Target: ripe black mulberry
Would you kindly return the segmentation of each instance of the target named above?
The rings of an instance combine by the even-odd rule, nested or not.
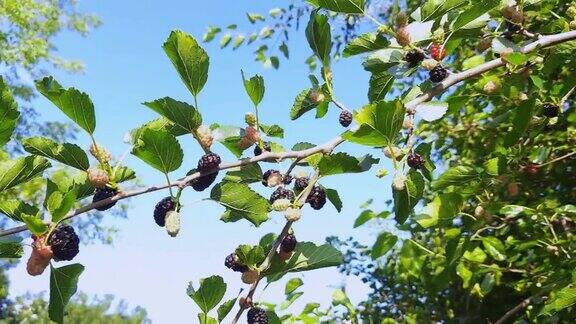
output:
[[[291,234],[287,234],[283,239],[279,248],[283,251],[287,253],[293,252],[296,246],[297,242],[295,235]]]
[[[269,201],[272,203],[277,200],[280,199],[287,199],[293,202],[295,197],[294,192],[290,190],[283,187],[278,187],[272,194]]]
[[[351,112],[346,110],[344,110],[340,113],[339,118],[339,123],[344,127],[348,127],[352,122],[353,116]]]
[[[210,152],[200,157],[202,158],[198,161],[198,165],[197,167],[198,171],[203,172],[209,171],[218,168],[221,162],[221,160],[220,156],[214,153]]]
[[[261,308],[257,307],[252,307],[247,313],[247,320],[248,324],[268,324],[268,316],[265,310]]]
[[[325,205],[326,201],[326,195],[325,191],[322,187],[318,186],[314,186],[309,195],[307,198],[307,201],[313,209],[318,210],[320,209]]]
[[[230,269],[236,272],[242,272],[242,273],[248,270],[248,267],[239,263],[237,255],[234,253],[232,253],[226,257],[225,262],[225,266]]]
[[[79,252],[79,238],[75,232],[73,227],[69,225],[60,225],[54,229],[48,240],[48,243],[52,249],[54,260],[58,261],[62,261],[64,260],[69,261],[73,259]]]
[[[154,212],[154,219],[157,224],[162,227],[166,226],[165,225],[165,219],[168,212],[176,209],[176,203],[173,198],[174,197],[169,196],[164,198],[159,202],[157,204],[155,207]]]
[[[547,103],[543,105],[543,112],[544,116],[551,118],[557,117],[559,113],[560,110],[558,106],[555,105],[550,103]]]
[[[415,153],[411,153],[407,158],[407,162],[408,166],[414,169],[419,169],[423,167],[425,162],[421,155]]]
[[[424,60],[425,56],[424,52],[420,50],[416,49],[412,49],[406,53],[405,58],[404,58],[407,62],[410,67],[415,67],[417,66]]]
[[[271,146],[269,142],[263,142],[263,144],[261,148],[260,145],[257,144],[254,149],[254,155],[257,156],[261,155],[263,152],[264,151],[271,152]]]
[[[431,81],[435,83],[437,83],[441,82],[448,76],[448,72],[445,68],[440,65],[436,65],[429,73],[429,76]]]
[[[92,203],[95,203],[102,200],[115,196],[118,192],[116,189],[106,187],[104,188],[97,188],[93,197]],[[109,209],[113,207],[116,203],[116,201],[112,202],[112,203],[102,206],[95,208],[100,211],[104,211]]]

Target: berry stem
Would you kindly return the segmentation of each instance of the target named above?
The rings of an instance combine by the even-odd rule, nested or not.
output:
[[[194,138],[198,143],[206,154],[211,152],[210,151],[210,150],[202,145],[202,143],[196,129],[192,131],[192,135]],[[194,102],[194,107],[198,110],[199,110],[197,96],[195,95],[193,96]]]
[[[171,196],[174,197],[174,196],[171,183],[168,173],[164,173],[167,183],[167,186],[169,190]]]

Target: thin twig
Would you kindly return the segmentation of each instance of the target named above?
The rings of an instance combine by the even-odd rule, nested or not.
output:
[[[532,301],[533,297],[530,297],[523,300],[517,305],[504,314],[501,318],[497,320],[494,324],[502,324],[507,323],[508,320],[517,313],[529,306]]]
[[[282,230],[274,242],[264,261],[263,262],[260,267],[260,272],[263,273],[270,265],[281,243],[284,238],[288,233],[293,223],[292,221],[287,221]],[[301,206],[304,204],[312,189],[318,180],[319,178],[319,174],[317,170],[316,172],[311,178],[308,185],[303,192],[299,197],[297,204]],[[252,284],[247,294],[244,298],[244,300],[248,301],[252,299],[255,292],[260,282],[263,277],[259,277],[256,282]],[[233,319],[232,324],[236,324],[245,310],[250,306],[244,303],[240,304],[240,308]]]

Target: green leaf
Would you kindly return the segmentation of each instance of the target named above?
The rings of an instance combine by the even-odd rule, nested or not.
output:
[[[341,13],[355,14],[359,14],[364,13],[365,0],[308,0],[308,2],[315,6]]]
[[[535,211],[535,210],[528,207],[517,205],[506,205],[501,208],[499,212],[503,214],[508,217],[516,217],[521,214],[523,213],[527,215],[533,215]]]
[[[213,187],[210,197],[222,205],[227,208],[221,219],[226,222],[235,221],[244,218],[257,226],[268,219],[268,212],[270,205],[267,199],[258,194],[245,184],[241,183],[227,182],[222,182]]]
[[[391,89],[393,85],[395,80],[394,76],[385,71],[377,72],[372,74],[369,83],[368,98],[370,102],[375,102],[384,99],[386,95]]]
[[[257,22],[258,20],[263,21],[265,20],[265,17],[263,15],[255,13],[247,13],[247,17],[250,22],[251,23],[253,24]]]
[[[234,50],[238,48],[244,43],[245,39],[246,39],[244,35],[238,35],[234,37],[233,44],[233,48]]]
[[[17,104],[14,99],[11,92],[9,87],[2,77],[0,75],[0,120],[2,121],[0,124],[0,147],[4,146],[10,139],[12,134],[16,127],[20,114],[17,108]]]
[[[146,129],[169,131],[168,132],[175,136],[179,136],[189,134],[187,130],[173,123],[166,118],[162,117],[151,121],[137,128],[130,131],[131,143],[133,144],[137,143],[139,139]]]
[[[427,258],[427,254],[418,247],[414,242],[410,240],[405,240],[402,247],[400,251],[400,266],[398,272],[401,273],[405,273],[406,276],[410,276],[414,278],[420,278],[422,274],[422,270],[425,264]]]
[[[474,3],[472,7],[462,11],[458,17],[455,21],[452,26],[452,30],[455,31],[463,27],[477,18],[488,12],[498,6],[501,2],[501,0],[487,0],[483,1],[479,1]]]
[[[40,212],[38,208],[34,206],[17,199],[9,199],[11,200],[5,199],[7,200],[0,200],[0,212],[13,220],[18,221],[22,221],[22,215],[25,214],[34,216],[38,216]]]
[[[51,166],[49,162],[45,158],[37,156],[27,156],[11,160],[8,160],[0,163],[0,192],[13,187],[17,185],[28,181],[42,174],[42,172]]]
[[[215,307],[222,299],[226,291],[227,286],[222,277],[218,276],[212,276],[200,280],[200,288],[197,290],[194,289],[192,283],[189,284],[187,291],[187,293],[194,301],[204,313],[207,313]]]
[[[284,300],[280,306],[280,310],[285,310],[291,306],[294,302],[304,294],[303,292],[295,292],[297,293],[290,294],[286,297],[285,302]]]
[[[22,214],[21,216],[22,220],[26,225],[30,232],[35,235],[39,236],[47,232],[48,228],[46,224],[44,223],[42,219],[37,216],[32,215]]]
[[[238,169],[234,169],[227,172],[223,180],[226,181],[240,183],[254,183],[261,182],[263,173],[261,168],[259,164],[255,163],[251,163],[244,166],[242,166]]]
[[[255,106],[258,106],[261,102],[263,98],[265,91],[265,86],[263,77],[259,75],[254,76],[249,79],[246,79],[242,70],[241,73],[243,82],[246,92],[252,101]]]
[[[518,142],[518,141],[527,130],[533,115],[534,114],[535,100],[534,98],[528,100],[522,101],[518,107],[514,109],[512,120],[513,125],[511,130],[506,133],[504,137],[504,146],[509,147],[513,145]]]
[[[74,88],[64,89],[53,77],[46,77],[36,82],[36,87],[39,92],[49,100],[74,122],[79,126],[90,134],[93,134],[96,126],[94,106],[88,95]]]
[[[337,191],[333,189],[325,189],[326,195],[328,199],[334,206],[338,212],[341,212],[343,204]]]
[[[67,192],[62,192],[58,190],[51,190],[47,190],[47,195],[45,203],[46,208],[48,209],[52,216],[52,222],[56,223],[62,220],[72,208],[76,200],[77,195],[76,190],[71,190]],[[50,187],[50,180],[47,180]],[[53,186],[57,186],[54,183]]]
[[[230,42],[232,38],[230,34],[226,34],[222,36],[220,40],[220,47],[221,49],[226,47]]]
[[[208,26],[207,29],[207,30],[203,37],[203,42],[207,43],[208,42],[212,41],[219,32],[221,32],[221,28],[212,26]]]
[[[296,272],[307,271],[326,267],[337,266],[343,262],[342,254],[335,248],[328,244],[317,246],[311,242],[300,242],[297,245],[291,258],[285,262],[281,261],[277,254],[273,259],[270,268],[265,271],[264,274],[269,277],[269,281],[273,281],[281,278],[283,274],[290,272]]]
[[[227,301],[221,304],[217,309],[218,319],[219,322],[222,322],[224,318],[228,315],[234,306],[236,302],[237,298],[235,298]]]
[[[417,221],[422,227],[427,228],[438,225],[440,223],[445,223],[452,224],[452,221],[456,215],[460,212],[463,207],[464,203],[463,197],[456,193],[447,193],[445,194],[441,194],[435,197],[425,208],[423,212],[425,217],[420,217]]]
[[[472,262],[479,263],[483,263],[486,259],[487,255],[486,254],[481,248],[477,247],[470,251],[465,251],[463,255],[463,258]]]
[[[318,165],[318,168],[321,176],[334,175],[348,173],[359,173],[364,172],[370,169],[372,165],[379,163],[380,160],[374,158],[370,155],[366,155],[360,159],[341,152],[323,156]]]
[[[477,178],[478,174],[474,168],[467,166],[458,166],[450,168],[446,171],[436,180],[432,182],[432,188],[435,190],[442,190],[450,186],[460,186],[464,185]]]
[[[456,272],[459,277],[462,278],[463,284],[463,288],[468,288],[470,284],[471,280],[473,276],[473,272],[466,267],[464,263],[459,263],[456,268]]]
[[[82,148],[74,144],[67,143],[61,144],[57,143],[50,139],[45,137],[31,137],[23,140],[22,144],[25,150],[31,154],[43,156],[57,161],[80,170],[85,171],[90,167],[88,157]]]
[[[507,168],[506,161],[506,159],[501,157],[497,157],[489,160],[484,163],[483,166],[487,174],[494,176],[497,176],[505,173]]]
[[[289,59],[289,49],[286,43],[284,41],[279,47],[279,49],[282,53],[286,59]]]
[[[284,138],[284,129],[277,125],[276,124],[268,126],[260,123],[259,125],[261,130],[267,135],[270,137]]]
[[[426,178],[430,181],[432,181],[433,176],[432,175],[436,167],[430,158],[430,154],[432,148],[430,143],[420,143],[414,150],[414,152],[420,155],[424,160],[425,161],[423,166],[421,169],[421,171]]]
[[[361,213],[356,219],[353,227],[356,228],[364,224],[370,220],[376,218],[384,219],[390,215],[391,213],[388,211],[384,211],[380,213],[377,214],[371,210],[365,210],[361,212]]]
[[[239,246],[235,251],[236,256],[237,255],[239,263],[249,267],[257,267],[265,260],[266,256],[264,249],[261,245],[252,246],[243,244]]]
[[[0,237],[0,258],[7,258],[9,259],[14,258],[18,258],[22,257],[23,253],[23,246],[21,242],[23,240],[19,237],[13,236],[7,237]]]
[[[561,289],[553,292],[541,312],[540,314],[551,315],[560,311],[575,304],[576,304],[576,288],[573,283],[571,285],[564,287]]]
[[[518,66],[526,64],[528,60],[528,56],[525,54],[517,52],[512,52],[514,53],[509,53],[504,56],[505,61],[510,64],[513,65]]]
[[[378,237],[376,241],[371,250],[371,259],[375,260],[380,257],[387,253],[390,249],[394,247],[398,239],[398,237],[392,234],[387,232],[382,232]]]
[[[171,134],[166,131],[146,129],[142,134],[138,142],[132,150],[132,154],[136,156],[151,166],[164,173],[168,173],[174,171],[180,167],[183,159],[183,151],[177,139]]]
[[[350,314],[355,314],[356,310],[349,298],[343,290],[339,289],[336,289],[332,295],[332,304],[336,306],[340,305],[346,307]]]
[[[285,295],[288,295],[292,293],[297,289],[303,285],[303,281],[299,278],[292,278],[286,283],[285,290]]]
[[[442,16],[447,13],[460,7],[464,5],[469,1],[465,0],[427,0],[425,4],[421,8],[421,21],[423,22],[433,20]]]
[[[315,54],[325,66],[330,64],[330,52],[332,47],[330,26],[327,19],[329,18],[314,11],[310,14],[310,19],[305,32],[309,45]]]
[[[403,190],[397,190],[393,188],[394,210],[395,218],[398,223],[403,224],[411,213],[413,212],[413,209],[417,203],[422,197],[425,185],[424,180],[421,174],[415,171],[410,171],[405,182],[405,186]]]
[[[178,101],[169,97],[166,97],[149,102],[144,102],[143,104],[173,123],[184,129],[189,133],[193,134],[202,123],[202,116],[196,108],[184,102]]]
[[[322,153],[316,153],[300,161],[305,163],[303,165],[317,166],[321,159],[322,159],[323,155]],[[296,144],[292,147],[292,151],[301,151],[315,147],[315,145],[310,143],[305,142],[301,142]]]
[[[351,42],[347,44],[343,51],[343,56],[346,57],[374,51],[386,48],[391,44],[382,34],[375,32],[367,32],[353,39]]]
[[[374,147],[382,147],[394,144],[395,140],[400,132],[405,115],[405,108],[403,104],[400,100],[387,102],[383,101],[375,102],[364,107],[354,116],[359,125],[359,129],[353,133],[349,131],[343,134],[343,138],[351,142]]]
[[[84,266],[80,264],[73,264],[57,268],[51,266],[50,281],[50,298],[48,310],[50,319],[55,322],[60,323],[64,322],[65,309],[72,296],[76,293],[78,280],[84,270]]]
[[[498,261],[502,261],[506,260],[505,250],[505,246],[504,245],[498,238],[494,237],[484,237],[483,239],[482,237],[482,242],[483,246],[486,251],[494,260]]]
[[[164,43],[163,48],[178,72],[182,80],[191,93],[196,97],[200,92],[206,83],[208,76],[209,62],[209,58],[206,52],[201,48],[193,37],[180,30],[172,31],[166,42]]]
[[[197,315],[199,320],[199,323],[202,324],[218,324],[218,322],[215,318],[211,317],[204,313],[202,313]]]
[[[135,179],[136,177],[135,171],[125,166],[121,166],[119,167],[114,169],[113,172],[112,176],[110,177],[110,181],[114,183],[120,183]]]
[[[310,89],[301,91],[296,98],[291,110],[290,113],[291,120],[295,120],[300,117],[305,113],[315,108],[316,104],[310,99],[310,93],[314,90]]]

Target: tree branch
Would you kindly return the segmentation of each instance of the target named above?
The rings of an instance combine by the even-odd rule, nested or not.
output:
[[[290,158],[302,159],[317,153],[329,153],[345,140],[339,136],[323,144],[301,151],[273,152],[264,152],[258,156],[221,164],[219,168],[202,174],[198,172],[172,183],[168,185],[164,184],[145,188],[129,192],[121,192],[113,197],[75,209],[64,218],[69,219],[104,205],[127,198],[153,192],[175,186],[182,188],[186,187],[191,181],[203,175],[214,173],[218,171],[242,166],[266,160],[273,159],[280,161]],[[467,70],[449,75],[445,80],[418,97],[410,101],[405,105],[408,111],[413,111],[420,104],[429,101],[437,95],[442,93],[448,88],[465,80],[482,74],[483,73],[507,64],[503,58],[498,58]],[[546,47],[576,39],[576,30],[552,35],[542,36],[537,40],[521,48],[521,53],[528,53]],[[19,226],[5,230],[0,231],[0,237],[19,233],[27,230],[27,226]]]

